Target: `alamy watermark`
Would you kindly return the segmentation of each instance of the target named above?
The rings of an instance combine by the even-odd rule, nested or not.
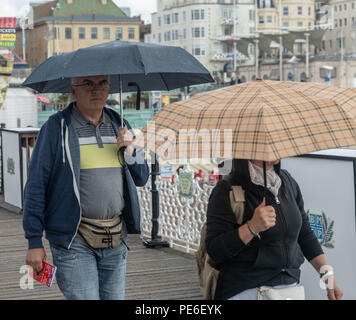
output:
[[[221,165],[221,169],[226,174],[230,173],[231,169],[232,149],[233,133],[231,129],[223,129],[225,130],[214,129],[210,130],[206,129],[195,130],[197,129],[179,129],[175,130],[168,128],[156,130],[155,121],[148,121],[145,135],[141,130],[137,129],[132,130],[135,136],[135,139],[130,132],[125,136],[125,140],[132,141],[137,150],[147,150],[150,154],[154,153],[165,159],[170,160],[171,163],[181,164],[192,163],[199,163],[206,164],[211,163],[211,159],[220,159]],[[129,164],[144,164],[145,157],[143,152],[137,152],[133,155],[129,155],[129,148],[125,154],[125,161]],[[152,156],[147,159],[149,164],[155,163],[156,157]]]

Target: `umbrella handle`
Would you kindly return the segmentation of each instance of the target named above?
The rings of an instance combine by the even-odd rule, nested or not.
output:
[[[121,127],[124,127],[124,119],[123,121],[124,117],[123,111],[122,96],[122,79],[120,74],[119,76],[119,84],[120,100],[120,113],[121,123]]]
[[[263,169],[264,185],[264,195],[263,195],[266,200],[266,206],[267,204],[267,196],[266,198],[267,192],[267,184],[266,169],[266,163],[267,162],[263,161]]]

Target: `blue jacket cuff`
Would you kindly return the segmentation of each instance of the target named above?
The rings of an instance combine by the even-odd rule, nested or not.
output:
[[[29,243],[28,249],[43,248],[42,238],[40,237],[32,237],[34,238],[29,238],[28,241],[28,245]]]

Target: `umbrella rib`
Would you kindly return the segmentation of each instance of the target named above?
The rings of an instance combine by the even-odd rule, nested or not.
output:
[[[161,78],[163,82],[166,87],[167,90],[169,90],[169,88],[164,78],[163,79],[163,74],[161,73],[159,73]]]

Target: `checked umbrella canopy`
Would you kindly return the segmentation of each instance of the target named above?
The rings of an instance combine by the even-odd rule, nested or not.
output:
[[[151,119],[154,123],[154,132],[152,128],[152,122],[144,127],[143,132],[149,142],[154,137],[155,152],[164,159],[179,158],[179,152],[184,149],[188,150],[187,158],[192,157],[192,150],[197,151],[200,158],[209,151],[209,157],[227,157],[224,153],[224,141],[231,144],[232,158],[272,161],[282,158],[305,154],[314,151],[356,145],[356,90],[330,87],[312,83],[303,83],[297,84],[289,82],[262,80],[258,79],[254,81],[206,92],[189,99],[166,106]],[[191,130],[196,133],[195,139],[180,139],[181,132]],[[210,134],[210,140],[200,138],[204,132]],[[224,130],[231,133],[231,141],[227,141],[229,135],[224,135]],[[216,134],[218,128],[221,134]],[[175,149],[175,152],[166,151]]]

